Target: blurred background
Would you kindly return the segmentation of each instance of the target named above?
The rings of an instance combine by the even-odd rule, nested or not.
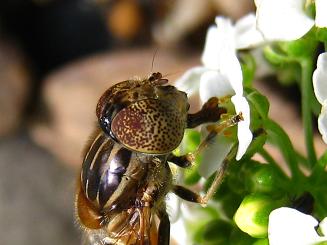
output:
[[[200,57],[208,26],[213,23],[215,15],[225,15],[235,20],[249,12],[254,11],[253,1],[249,0],[74,0],[0,0],[0,213],[0,245],[37,244],[80,244],[80,229],[75,222],[73,207],[75,183],[81,165],[82,149],[96,122],[95,107],[98,99],[105,89],[117,82],[136,76],[144,77],[152,72],[159,71],[172,82],[189,68],[200,63]],[[289,133],[295,135],[301,130],[296,103],[297,93],[292,87],[283,93],[275,93],[279,85],[263,84],[257,84],[273,102],[271,113],[282,124],[292,122]],[[302,143],[295,143],[299,149],[303,149]]]

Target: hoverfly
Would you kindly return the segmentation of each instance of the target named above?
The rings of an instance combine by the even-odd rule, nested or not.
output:
[[[165,196],[171,191],[183,199],[193,202],[204,203],[201,196],[181,186],[174,184],[171,171],[167,161],[171,162],[182,168],[189,167],[192,161],[191,155],[176,156],[171,153],[181,143],[185,128],[193,128],[201,124],[211,122],[217,122],[226,111],[224,108],[218,106],[218,98],[211,98],[197,113],[188,114],[189,106],[187,94],[170,85],[165,84],[169,81],[163,78],[161,73],[153,73],[146,79],[126,80],[111,87],[100,97],[96,110],[98,125],[86,149],[79,179],[75,205],[77,218],[84,229],[87,239],[85,244],[100,245],[169,245],[170,235],[170,223],[165,204]],[[240,120],[234,118],[235,123]]]

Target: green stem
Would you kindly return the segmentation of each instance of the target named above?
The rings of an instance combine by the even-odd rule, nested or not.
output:
[[[313,93],[312,80],[313,69],[313,65],[311,60],[312,59],[308,58],[300,62],[301,66],[301,87],[302,117],[304,130],[305,142],[307,154],[307,159],[308,167],[312,169],[317,161],[316,152],[315,154],[313,139],[313,129],[312,120],[311,105]]]
[[[264,148],[261,148],[258,152],[267,162],[271,164],[271,165],[275,170],[276,174],[283,179],[287,178],[286,174],[284,172],[280,167],[280,166],[270,154],[271,153],[267,152]]]
[[[275,122],[269,119],[265,121],[265,126],[269,136],[272,141],[279,149],[283,156],[291,171],[292,175],[292,179],[295,189],[297,185],[300,181],[301,176],[302,177],[301,173],[298,167],[297,156],[292,144],[288,136],[284,130]]]
[[[312,172],[310,177],[311,181],[315,183],[319,181],[320,181],[321,176],[325,173],[325,171],[327,163],[327,151],[325,151],[325,152],[320,158],[315,166],[313,167]]]

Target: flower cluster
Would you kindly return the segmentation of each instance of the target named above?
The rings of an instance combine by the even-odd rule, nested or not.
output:
[[[327,175],[325,168],[327,164],[327,151],[318,158],[314,149],[312,116],[318,116],[318,128],[323,140],[327,145],[327,17],[325,13],[327,6],[327,0],[255,0],[256,11],[240,19],[233,24],[230,19],[223,17],[216,17],[215,24],[208,29],[202,59],[202,65],[190,69],[176,82],[176,86],[199,100],[200,104],[204,104],[212,97],[218,97],[221,106],[226,109],[226,115],[222,116],[220,123],[238,114],[244,118],[237,125],[237,129],[227,127],[214,138],[209,147],[205,148],[193,167],[184,174],[184,183],[189,185],[198,184],[205,192],[210,186],[223,161],[228,161],[228,174],[206,208],[183,203],[182,213],[177,220],[178,234],[171,233],[176,236],[183,234],[183,241],[189,241],[190,237],[198,244],[236,244],[240,241],[244,244],[268,244],[275,245],[292,244],[309,245],[327,241],[327,199],[325,198]],[[306,155],[302,156],[294,148],[286,132],[269,117],[269,101],[253,87],[252,81],[256,70],[260,70],[261,63],[253,54],[253,50],[262,50],[266,61],[272,65],[277,79],[284,69],[296,70],[291,77],[299,86],[301,93],[301,107],[306,149]],[[201,129],[201,134],[193,130],[187,131],[179,151],[195,151],[200,142],[210,131],[210,126]],[[282,155],[291,174],[287,175],[265,147],[269,141]],[[304,202],[302,197],[308,192],[312,198],[310,202]],[[253,157],[259,155],[264,159],[260,161]],[[321,220],[318,233],[315,228],[319,225],[317,219]],[[194,217],[202,222],[194,222]],[[185,232],[185,226],[190,232]],[[322,50],[323,45],[326,51]]]
[[[206,42],[202,58],[203,66],[193,68],[188,71],[176,82],[176,86],[182,90],[187,92],[190,96],[198,94],[202,104],[212,97],[224,98],[230,96],[235,108],[236,113],[242,112],[244,120],[238,124],[238,134],[239,146],[236,158],[238,161],[243,156],[252,139],[252,134],[249,128],[250,124],[250,111],[248,103],[243,94],[242,72],[240,63],[236,55],[236,41],[242,39],[242,33],[237,32],[237,28],[234,27],[228,18],[216,17],[216,26],[210,27],[207,34]],[[217,143],[210,148],[211,152],[220,153],[215,155],[213,159],[207,158],[203,161],[206,165],[201,165],[200,172],[204,177],[209,177],[218,168],[213,165],[216,163],[221,163],[231,148],[232,142],[218,138]],[[245,42],[237,44],[243,47],[247,46]],[[207,152],[204,157],[213,155]],[[248,16],[245,21],[249,20]],[[238,29],[242,29],[240,25]]]

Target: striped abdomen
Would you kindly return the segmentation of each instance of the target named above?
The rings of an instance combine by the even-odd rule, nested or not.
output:
[[[142,181],[143,176],[146,172],[146,166],[137,160],[133,152],[116,143],[108,137],[103,132],[99,132],[91,144],[85,155],[82,167],[81,176],[81,185],[87,199],[93,203],[100,210],[105,209],[109,210],[118,209],[123,209],[132,204],[136,197],[136,192]]]

